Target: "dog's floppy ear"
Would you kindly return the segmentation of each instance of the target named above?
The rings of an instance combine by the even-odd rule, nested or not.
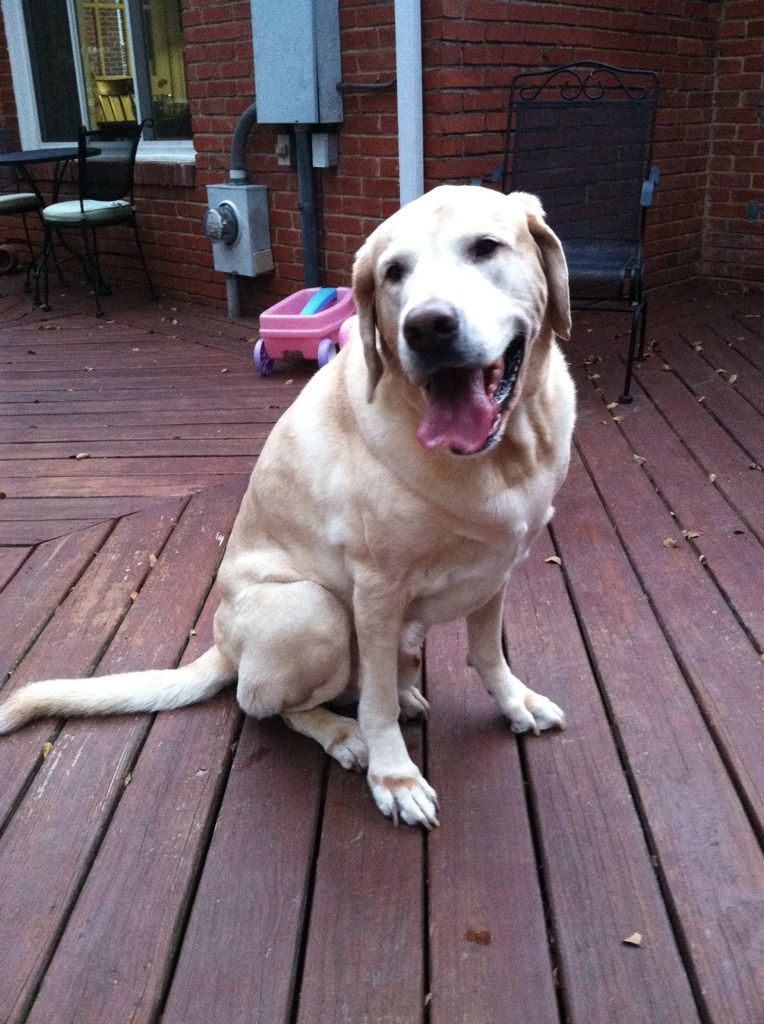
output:
[[[353,268],[352,286],[354,299],[357,312],[360,335],[362,340],[368,375],[367,397],[370,402],[383,371],[383,363],[377,348],[376,331],[374,266],[373,247],[368,240],[357,253]]]
[[[539,248],[542,258],[548,285],[550,319],[553,330],[557,335],[565,340],[569,339],[572,325],[571,320],[568,271],[565,256],[560,241],[546,223],[544,211],[538,198],[526,193],[512,193],[514,197],[522,202],[526,210],[528,226],[531,234]]]

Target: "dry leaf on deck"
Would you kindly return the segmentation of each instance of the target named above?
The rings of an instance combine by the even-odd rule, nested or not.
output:
[[[717,474],[713,473],[709,473],[708,477],[711,483],[715,482],[717,478]]]
[[[80,452],[71,457],[78,461],[90,458],[90,454],[86,452]]]
[[[556,555],[545,558],[545,563],[550,564],[554,564],[560,566],[562,565],[562,560],[559,556]]]
[[[703,535],[700,532],[688,529],[682,531],[684,538],[688,540],[693,540]]]
[[[665,537],[662,543],[664,547],[669,548],[676,548],[679,546],[679,542],[675,539],[671,537]]]
[[[152,553],[152,554],[149,555],[149,563],[152,568],[156,566],[158,559],[156,555]]]
[[[630,946],[639,947],[642,945],[642,936],[639,932],[635,932],[622,940],[623,944],[630,945]]]
[[[635,463],[642,465],[646,462],[646,458],[641,456],[637,454],[632,454],[632,458]]]
[[[42,745],[41,752],[44,761],[45,761],[53,750],[53,742],[47,741]]]

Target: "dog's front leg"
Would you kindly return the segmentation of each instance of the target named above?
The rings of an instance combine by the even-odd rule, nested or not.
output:
[[[502,648],[502,621],[505,587],[487,603],[468,617],[468,661],[479,673],[487,689],[496,699],[515,732],[532,731],[537,734],[542,730],[556,727],[565,728],[565,717],[563,711],[549,699],[531,690],[511,672]]]
[[[357,588],[354,603],[355,624],[358,642],[360,691],[359,706],[359,726],[368,748],[369,760],[368,782],[377,807],[397,824],[399,819],[411,825],[422,824],[428,829],[438,825],[436,794],[409,756],[398,722],[399,706],[397,679],[399,646],[403,621],[403,608],[397,606],[375,587]]]

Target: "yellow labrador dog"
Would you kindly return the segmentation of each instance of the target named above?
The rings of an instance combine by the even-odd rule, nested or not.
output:
[[[513,676],[502,650],[502,601],[509,573],[553,514],[552,501],[567,472],[575,405],[573,384],[554,336],[570,336],[569,294],[564,254],[535,197],[520,193],[507,196],[473,186],[443,186],[406,206],[375,230],[356,256],[353,279],[358,325],[347,347],[311,380],[274,428],[257,462],[218,575],[221,601],[215,620],[215,645],[195,662],[179,669],[129,673],[82,681],[58,680],[22,687],[0,707],[0,731],[8,732],[34,717],[161,710],[203,700],[237,679],[237,698],[244,711],[259,718],[280,714],[291,727],[315,739],[346,768],[368,768],[368,783],[380,811],[394,819],[430,827],[438,824],[437,795],[408,755],[398,717],[427,712],[427,703],[419,690],[422,640],[430,624],[467,616],[470,659],[516,732],[564,726],[563,711]],[[358,722],[327,709],[325,703],[358,696]]]

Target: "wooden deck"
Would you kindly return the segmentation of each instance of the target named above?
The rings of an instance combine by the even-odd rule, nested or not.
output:
[[[276,723],[243,722],[229,693],[205,705],[161,715],[35,724],[0,742],[0,1020],[44,1024],[255,1024],[761,1024],[764,1019],[764,663],[764,295],[723,296],[696,289],[655,296],[648,326],[654,353],[638,372],[634,405],[609,407],[622,382],[623,319],[578,315],[570,356],[579,385],[580,417],[572,467],[551,529],[513,580],[506,613],[507,641],[515,671],[567,709],[568,731],[535,739],[513,737],[465,664],[465,629],[458,623],[432,631],[425,655],[431,721],[406,728],[407,740],[441,796],[443,827],[431,834],[392,826],[374,808],[363,779],[328,763],[319,749]],[[253,370],[246,340],[255,330],[197,310],[114,296],[103,323],[85,301],[61,300],[46,320],[31,312],[25,295],[0,298],[0,678],[10,686],[45,676],[167,665],[191,658],[208,643],[216,593],[211,585],[250,469],[270,426],[306,376],[288,369],[263,382]]]

